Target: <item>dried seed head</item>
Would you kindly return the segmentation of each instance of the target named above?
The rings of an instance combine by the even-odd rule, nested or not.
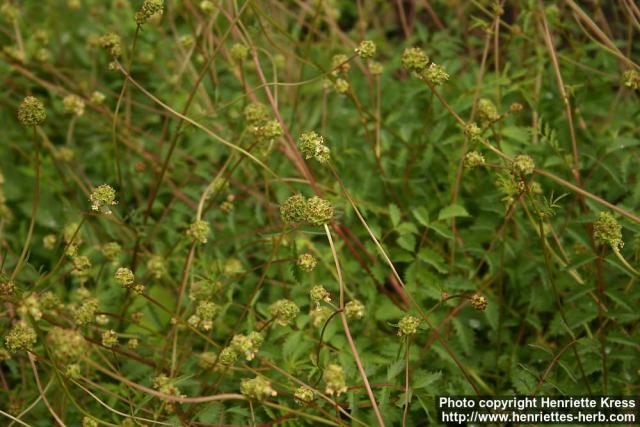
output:
[[[336,76],[341,73],[347,73],[350,69],[349,59],[346,55],[342,54],[337,54],[332,57],[331,66],[332,70],[332,74]]]

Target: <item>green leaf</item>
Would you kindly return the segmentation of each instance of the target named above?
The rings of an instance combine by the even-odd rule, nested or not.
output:
[[[412,214],[421,225],[427,227],[429,226],[429,214],[426,208],[422,207],[419,207],[412,210]]]
[[[426,248],[422,248],[418,254],[418,259],[425,262],[433,267],[440,273],[444,274],[448,272],[448,269],[443,258],[436,252],[429,248],[425,247]]]
[[[400,222],[401,218],[401,213],[398,207],[394,204],[389,204],[389,214],[394,228],[397,227]]]
[[[444,220],[456,217],[468,217],[470,216],[466,209],[462,205],[456,204],[452,204],[440,210],[438,216],[438,220]]]

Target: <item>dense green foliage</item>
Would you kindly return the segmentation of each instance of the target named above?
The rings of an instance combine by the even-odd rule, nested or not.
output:
[[[640,153],[639,53],[640,9],[632,2],[445,1],[159,0],[3,0],[0,19],[2,110],[0,221],[0,412],[2,425],[380,425],[422,425],[435,418],[436,395],[505,395],[638,394],[640,327],[638,274],[640,185],[637,166]]]

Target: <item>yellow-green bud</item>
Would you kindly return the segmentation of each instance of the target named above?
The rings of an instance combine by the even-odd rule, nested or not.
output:
[[[398,336],[405,336],[412,335],[416,334],[419,324],[420,326],[421,320],[414,316],[410,315],[406,315],[399,321],[398,326]]]

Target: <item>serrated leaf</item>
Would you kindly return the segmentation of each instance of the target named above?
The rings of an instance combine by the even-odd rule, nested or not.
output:
[[[444,274],[448,272],[448,269],[445,263],[443,258],[436,252],[429,248],[425,247],[426,248],[422,248],[418,254],[418,259],[425,262],[433,267],[440,273]]]
[[[438,216],[438,220],[444,220],[456,217],[468,217],[470,216],[466,209],[462,205],[456,204],[452,204],[440,210]]]

